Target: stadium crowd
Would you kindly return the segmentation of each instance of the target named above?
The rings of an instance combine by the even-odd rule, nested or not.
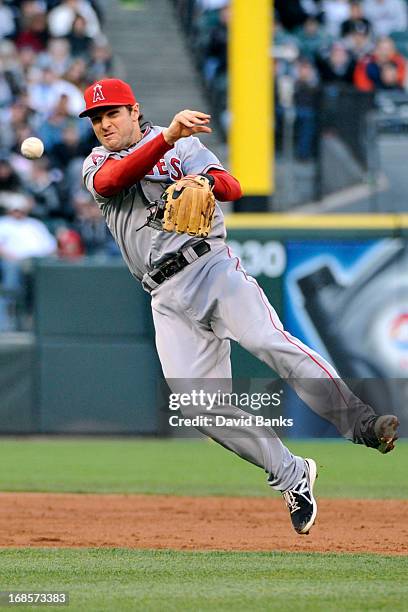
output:
[[[53,254],[71,258],[89,255],[117,256],[118,251],[98,211],[81,182],[81,168],[84,157],[96,143],[89,122],[78,120],[78,113],[83,107],[82,92],[91,82],[117,73],[114,56],[103,32],[104,16],[97,0],[0,0],[0,215],[0,331],[7,328],[7,311],[26,286],[27,261],[34,257]],[[407,0],[274,0],[275,22],[271,56],[271,69],[275,74],[276,126],[278,146],[280,126],[288,104],[295,112],[295,153],[298,160],[307,161],[315,157],[318,113],[321,87],[401,95],[406,93],[408,45]],[[173,0],[189,38],[191,48],[216,115],[226,133],[228,125],[227,93],[228,83],[228,26],[230,19],[229,0]],[[20,145],[25,138],[34,134],[45,143],[45,156],[32,162],[20,155]],[[24,238],[28,248],[12,250]],[[26,239],[31,231],[33,241]]]
[[[89,193],[83,188],[81,169],[84,157],[96,143],[90,124],[78,118],[78,114],[83,107],[83,89],[96,80],[111,75],[115,69],[111,50],[103,31],[103,15],[96,0],[0,0],[0,212],[0,331],[10,326],[8,312],[18,296],[26,289],[27,262],[33,257],[54,254],[64,257],[75,257],[84,254],[117,254],[117,250],[97,208],[93,204]],[[45,154],[40,160],[28,160],[20,154],[22,140],[33,135],[39,136],[45,144]]]
[[[271,70],[275,71],[276,127],[278,132],[284,108],[292,104],[296,112],[295,150],[298,160],[308,160],[314,156],[317,125],[317,112],[321,88],[352,89],[363,92],[379,92],[391,95],[405,94],[407,87],[408,27],[407,0],[290,0],[274,0],[275,20]],[[230,19],[230,8],[228,0],[174,0],[183,15],[191,46],[215,111],[225,131],[228,125],[227,94],[227,59],[228,23]]]

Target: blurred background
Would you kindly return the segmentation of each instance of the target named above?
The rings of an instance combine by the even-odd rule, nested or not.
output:
[[[404,426],[408,420],[408,270],[406,197],[408,180],[405,164],[408,147],[408,1],[402,0],[275,0],[118,0],[0,0],[0,433],[49,433],[168,434],[161,409],[157,382],[160,376],[147,294],[131,278],[96,206],[82,184],[82,162],[96,143],[89,122],[76,118],[83,106],[82,91],[93,81],[114,75],[131,83],[147,120],[165,126],[182,107],[212,112],[214,132],[204,141],[244,185],[244,199],[224,205],[230,244],[249,272],[259,280],[287,328],[334,363],[342,376],[358,381],[381,380],[380,388],[369,384],[365,392],[380,412],[398,411]],[[268,368],[234,345],[232,354],[235,378],[272,378]],[[302,407],[294,408],[297,425],[291,435],[335,435],[329,426]],[[45,142],[45,154],[40,160],[30,161],[20,155],[21,141],[34,134]]]

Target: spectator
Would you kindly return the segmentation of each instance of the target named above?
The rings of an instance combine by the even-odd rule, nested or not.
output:
[[[13,86],[12,82],[8,73],[3,70],[1,59],[0,62],[0,108],[8,106],[12,104],[14,96],[13,95]]]
[[[390,91],[399,91],[401,92],[405,90],[399,82],[398,73],[398,66],[394,62],[390,61],[391,62],[385,62],[380,68],[379,89]]]
[[[13,41],[8,39],[0,40],[0,58],[2,59],[5,69],[15,73],[19,69],[20,63],[17,50],[15,45]]]
[[[26,85],[26,80],[24,77],[20,61],[19,54],[13,42],[8,40],[4,40],[0,42],[0,71],[2,75],[7,82],[10,89],[11,96],[13,101],[24,94]]]
[[[290,31],[302,26],[303,24],[310,15],[309,11],[311,10],[309,4],[306,8],[301,0],[292,0],[288,2],[288,0],[275,0],[275,8],[279,17],[279,21],[282,23],[283,27]],[[311,14],[314,15],[314,11],[312,10]]]
[[[407,20],[407,3],[403,0],[364,0],[364,15],[372,24],[374,33],[376,37],[381,37],[388,36],[393,32],[398,32],[406,30],[408,25]]]
[[[4,1],[0,0],[0,39],[13,36],[16,31],[16,26],[15,19],[13,11],[9,6],[5,5]]]
[[[43,117],[51,114],[60,102],[62,98],[66,99],[67,110],[70,115],[77,116],[83,107],[83,97],[81,92],[77,87],[65,80],[59,78],[51,68],[45,68],[42,72],[42,77],[39,82],[33,84],[28,86],[28,92],[31,107],[39,110]]]
[[[112,52],[100,30],[101,15],[96,0],[0,0],[0,193],[6,193],[8,202],[20,207],[23,189],[26,194],[26,208],[30,207],[31,215],[46,220],[62,219],[66,225],[65,242],[61,237],[62,251],[73,253],[73,242],[80,243],[82,237],[70,227],[75,220],[73,201],[74,194],[81,188],[81,169],[83,158],[95,143],[91,127],[85,121],[78,125],[77,115],[83,108],[82,90],[93,81],[110,75],[113,61]],[[35,134],[45,142],[45,155],[41,160],[33,161],[22,157],[20,150],[22,140]],[[102,242],[95,225],[85,223],[85,216],[77,205],[82,223],[94,232],[94,243]],[[19,219],[28,216],[14,209],[3,218]],[[4,309],[4,302],[0,301],[0,320]]]
[[[201,69],[206,58],[206,51],[211,33],[212,29],[219,23],[219,16],[221,9],[228,6],[229,2],[220,3],[220,6],[215,6],[207,9],[197,1],[196,7],[192,14],[196,15],[191,31],[192,34],[190,38],[191,45],[196,58],[199,69]],[[188,19],[188,15],[182,17],[185,25]]]
[[[360,0],[352,0],[350,3],[350,14],[349,18],[344,21],[341,25],[341,36],[346,37],[351,35],[357,32],[367,35],[371,34],[371,24],[369,20],[364,16],[363,9],[362,5]]]
[[[78,89],[83,90],[85,89],[88,83],[87,65],[85,61],[82,57],[78,57],[73,60],[64,75],[65,80],[70,83],[76,86]]]
[[[227,53],[228,31],[228,24],[230,16],[230,10],[228,5],[219,11],[217,24],[211,28],[207,45],[205,52],[206,58],[203,70],[205,78],[208,84],[213,81],[220,73],[225,74],[227,70]]]
[[[86,32],[87,36],[94,38],[101,35],[100,24],[96,13],[90,4],[85,0],[63,0],[60,4],[50,11],[48,18],[49,29],[52,36],[57,37],[62,37],[67,36],[71,33],[76,16],[81,15],[84,19],[86,23]]]
[[[61,131],[61,138],[50,148],[49,153],[55,167],[59,168],[63,171],[74,159],[85,157],[94,144],[94,140],[88,137],[88,133],[83,138],[80,131],[80,127],[77,120],[71,120],[65,123],[65,125]]]
[[[43,117],[43,120],[39,124],[37,130],[38,135],[44,143],[45,149],[47,151],[51,151],[54,146],[62,140],[62,133],[70,118],[68,107],[68,100],[66,96],[62,96],[48,117]]]
[[[109,45],[102,42],[95,42],[92,47],[90,60],[88,64],[88,73],[89,81],[92,82],[103,78],[111,73],[113,61],[111,49]]]
[[[46,15],[40,11],[35,13],[28,18],[24,20],[25,22],[15,39],[16,48],[29,47],[35,52],[43,51],[46,47],[48,40],[48,31]]]
[[[70,53],[70,46],[68,40],[63,38],[51,38],[48,43],[46,51],[40,54],[37,63],[41,69],[47,68],[51,69],[59,78],[66,72],[70,65],[72,60]]]
[[[323,48],[330,46],[332,40],[322,27],[316,18],[308,17],[301,28],[297,32],[298,41],[300,54],[302,57],[306,57],[312,60],[316,57]]]
[[[31,205],[30,201],[24,194],[9,192],[0,202],[7,212],[0,220],[0,253],[1,285],[4,294],[0,301],[0,331],[9,330],[11,326],[10,315],[10,310],[15,301],[22,293],[25,285],[24,280],[24,275],[27,268],[27,264],[31,258],[48,256],[54,254],[56,250],[56,241],[42,222],[28,216]]]
[[[299,37],[285,30],[277,17],[274,25],[273,56],[275,62],[282,60],[283,62],[288,61],[293,62],[299,55]]]
[[[328,34],[337,39],[340,35],[341,24],[350,17],[350,6],[348,0],[323,0],[322,7],[323,7],[324,21]]]
[[[57,77],[51,67],[48,67],[41,70],[40,77],[33,82],[28,83],[27,91],[31,108],[37,109],[44,117],[52,113],[60,98],[57,88]]]
[[[64,212],[56,183],[54,179],[55,178],[50,170],[47,158],[42,158],[32,162],[31,167],[31,172],[25,183],[26,192],[31,195],[34,204],[31,210],[31,214],[37,218],[43,219],[58,218],[64,217]]]
[[[76,15],[72,27],[72,29],[68,36],[68,40],[70,45],[71,53],[73,57],[79,57],[77,56],[85,57],[89,56],[93,41],[91,37],[87,33],[86,21],[82,15]]]
[[[83,159],[86,155],[95,145],[93,132],[89,131],[81,132],[82,126],[77,120],[71,120],[65,124],[61,132],[61,140],[55,143],[49,152],[53,167],[60,171],[62,178],[60,186],[60,190],[63,196],[64,205],[62,210],[60,216],[68,220],[72,220],[73,216],[72,206],[68,203],[72,202],[73,195],[78,189],[81,183],[81,171]]]
[[[16,142],[12,152],[16,153],[19,157],[19,161],[21,160],[23,167],[29,167],[32,162],[28,159],[22,156],[20,150],[21,145],[24,140],[32,135],[32,129],[27,125],[22,123],[17,125],[15,134],[16,138]],[[17,172],[21,175],[18,165],[12,155],[11,157],[13,165]]]
[[[348,36],[345,42],[345,46],[352,56],[356,63],[361,59],[368,55],[372,53],[374,48],[374,44],[370,36],[363,33],[358,32],[354,32]]]
[[[372,91],[382,86],[381,75],[382,66],[391,62],[395,65],[397,73],[397,82],[399,87],[404,87],[406,75],[406,62],[403,56],[396,51],[394,43],[390,38],[385,37],[378,41],[373,54],[367,56],[361,59],[357,64],[354,76],[354,82],[357,88],[362,91]]]
[[[317,58],[316,62],[321,80],[324,84],[331,84],[335,83],[352,84],[355,66],[355,62],[346,48],[345,45],[340,42],[336,42],[331,47],[328,56],[321,55]]]
[[[18,28],[22,29],[27,22],[35,15],[46,10],[47,3],[40,0],[14,0],[14,4],[17,5],[18,9],[17,13],[18,15]]]
[[[73,226],[80,236],[87,255],[95,255],[113,256],[121,255],[110,233],[98,208],[95,204],[89,192],[83,189],[75,193],[73,200],[75,212],[75,219]]]
[[[2,153],[0,156],[0,192],[5,192],[18,191],[21,187],[21,181],[18,175],[12,166],[8,158],[7,154]]]
[[[30,81],[36,76],[40,74],[40,70],[36,67],[37,55],[34,50],[30,47],[23,47],[18,50],[18,63],[17,72],[20,78],[22,85],[26,86],[28,81]]]
[[[356,62],[365,56],[373,52],[374,46],[370,33],[370,31],[365,31],[364,27],[362,29],[356,27],[355,29],[350,31],[350,32],[344,39],[344,43],[348,51],[349,51]]]
[[[297,159],[301,161],[306,161],[313,157],[316,151],[317,117],[318,91],[318,82],[316,73],[312,64],[307,58],[300,58],[297,63],[297,76],[294,86],[294,104],[296,112],[295,133],[295,150]]]
[[[6,215],[0,218],[0,251],[1,257],[9,260],[20,261],[27,258],[34,257],[42,257],[52,255],[56,249],[56,241],[42,222],[28,216],[33,202],[24,194],[15,192],[10,194],[1,201],[3,207],[6,208]]]
[[[58,254],[59,258],[73,260],[81,258],[85,255],[85,249],[81,237],[77,231],[71,228],[64,226],[60,226],[57,230],[56,234],[58,243]]]
[[[18,130],[24,126],[33,125],[33,112],[24,101],[24,98],[18,98],[12,105],[0,110],[0,146],[1,148],[10,150],[16,147],[17,141],[16,135]]]

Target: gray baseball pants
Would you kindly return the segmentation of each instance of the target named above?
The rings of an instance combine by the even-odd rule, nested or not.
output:
[[[287,379],[301,399],[315,412],[335,425],[341,434],[348,439],[356,441],[356,430],[359,422],[372,417],[373,411],[352,393],[327,361],[284,329],[278,316],[255,279],[248,275],[224,243],[219,243],[208,253],[185,268],[152,291],[152,309],[156,335],[156,344],[164,375],[168,382],[172,392],[185,392],[195,387],[195,381],[206,379],[205,388],[213,392],[221,388],[226,393],[231,387],[230,339],[237,341],[241,346],[266,363],[283,379]],[[283,444],[271,427],[258,425],[252,420],[250,425],[244,425],[197,427],[202,432],[248,461],[263,468],[268,473],[270,486],[283,492],[294,486],[302,476],[304,469],[303,458],[295,455]],[[222,404],[213,406],[211,413],[214,418],[218,414],[229,418],[248,417],[248,413],[235,406]],[[191,405],[181,409],[184,416],[208,415],[207,407]],[[323,382],[317,393],[315,383],[317,379]]]

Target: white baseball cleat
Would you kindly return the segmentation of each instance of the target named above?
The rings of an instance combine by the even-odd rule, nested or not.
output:
[[[380,453],[385,454],[394,449],[395,443],[398,438],[397,429],[398,431],[399,421],[395,415],[384,415],[377,418],[374,424],[374,433],[378,441],[378,446],[375,446]]]
[[[300,534],[308,534],[311,527],[314,525],[317,513],[317,504],[313,494],[313,489],[315,481],[317,477],[317,466],[313,459],[308,458],[304,460],[305,464],[305,469],[301,479],[295,486],[282,494],[290,513],[293,526],[296,532]]]

